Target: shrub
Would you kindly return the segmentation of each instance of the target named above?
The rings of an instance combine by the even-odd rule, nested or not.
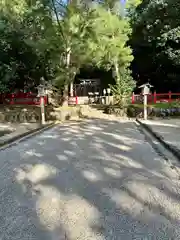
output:
[[[121,69],[119,73],[119,76],[117,76],[116,83],[116,85],[110,85],[111,91],[113,95],[115,100],[115,104],[119,105],[121,108],[126,107],[129,103],[131,98],[130,97],[135,86],[135,82],[132,77],[131,75],[131,71],[128,69]]]
[[[117,116],[124,117],[128,116],[127,115],[127,108],[122,108],[117,105],[109,105],[111,106],[107,106],[104,110],[104,113],[109,114],[113,114]]]

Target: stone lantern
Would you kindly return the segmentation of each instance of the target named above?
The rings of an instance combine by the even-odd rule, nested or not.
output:
[[[147,120],[147,97],[150,93],[150,88],[154,87],[148,83],[146,83],[138,87],[141,88],[143,96],[144,96],[144,120]]]

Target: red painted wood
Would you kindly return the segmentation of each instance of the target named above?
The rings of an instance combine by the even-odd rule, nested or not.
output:
[[[132,104],[136,103],[135,102],[135,95],[133,91],[131,102],[132,100]]]
[[[0,94],[0,102],[5,104],[12,105],[16,104],[19,105],[40,105],[40,97],[37,96],[37,94],[29,92],[27,93],[20,92],[18,93],[14,93]],[[44,96],[44,102],[46,106],[48,103],[48,97],[46,96]]]
[[[148,98],[148,103],[153,104],[151,103],[164,102],[170,102],[180,100],[180,93],[170,93],[172,92],[164,93],[158,93],[154,92],[154,93],[148,95],[147,100]],[[132,104],[134,103],[136,103],[140,102],[137,100],[141,98],[141,103],[143,98],[142,94],[133,94],[132,97]],[[173,99],[172,97],[173,95]]]

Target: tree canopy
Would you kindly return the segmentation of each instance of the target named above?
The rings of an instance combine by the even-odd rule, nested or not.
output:
[[[130,72],[125,70],[131,66],[133,76],[138,84],[149,81],[160,91],[174,90],[179,90],[180,66],[180,4],[178,0],[167,0],[163,1],[147,0],[142,1],[138,0],[121,1],[111,0],[95,1],[73,0],[65,2],[60,0],[2,0],[0,3],[0,92],[8,91],[12,91],[16,88],[32,88],[38,84],[42,76],[54,85],[60,88],[72,82],[76,74],[84,67],[94,67],[107,70],[112,70],[113,74],[118,79],[122,78],[122,72]]]
[[[0,63],[1,69],[0,74],[1,78],[0,83],[0,92],[16,88],[31,87],[37,85],[42,75],[47,81],[51,81],[55,86],[63,86],[74,80],[74,77],[83,66],[93,65],[102,68],[108,69],[116,67],[127,67],[133,59],[132,52],[130,48],[127,44],[131,30],[129,19],[122,17],[120,5],[115,1],[94,2],[88,1],[70,1],[65,3],[58,0],[24,0],[20,1],[14,0],[3,0],[0,4]]]
[[[177,0],[168,0],[162,1],[148,0],[144,0],[135,10],[132,15],[131,23],[133,31],[130,43],[133,49],[134,60],[132,66],[133,72],[136,80],[140,83],[150,80],[157,90],[162,91],[167,91],[169,90],[176,91],[180,90],[179,84],[180,72],[180,26],[179,28],[180,20],[180,2]]]

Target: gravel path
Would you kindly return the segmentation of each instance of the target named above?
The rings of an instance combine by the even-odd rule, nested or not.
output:
[[[7,240],[84,240],[101,240],[160,239],[180,239],[180,190],[179,175],[172,169],[158,156],[140,133],[131,121],[114,121],[90,119],[82,122],[75,122],[58,126],[20,144],[0,152],[0,240]]]

